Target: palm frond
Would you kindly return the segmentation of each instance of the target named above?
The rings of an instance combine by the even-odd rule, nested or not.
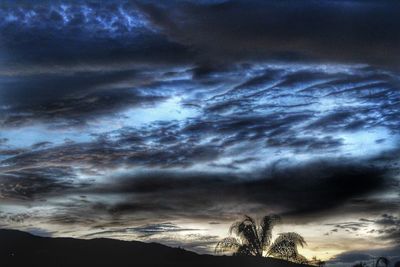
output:
[[[259,230],[259,235],[261,244],[263,248],[264,249],[270,245],[272,237],[272,232],[273,228],[276,224],[280,222],[280,217],[277,215],[266,215],[261,221],[261,222]]]
[[[298,234],[293,232],[288,232],[290,233],[281,233],[275,240],[270,247],[267,254],[275,257],[294,261],[298,258],[300,254],[298,252],[297,246],[299,245],[303,247],[306,243],[304,239],[301,235]]]
[[[237,222],[231,225],[230,230],[229,229],[230,234],[234,233],[241,239],[242,243],[248,245],[250,250],[252,250],[254,255],[261,255],[262,253],[262,248],[260,240],[258,235],[257,226],[255,220],[249,216],[246,215],[242,221]]]
[[[269,255],[278,258],[285,259],[287,260],[296,258],[298,254],[297,247],[292,244],[291,244],[286,240],[275,240],[270,247],[267,253],[267,255]]]
[[[277,239],[286,240],[296,245],[296,246],[301,245],[299,246],[303,247],[307,244],[304,238],[299,234],[295,232],[288,232],[286,233],[280,233]]]
[[[231,237],[227,237],[218,242],[215,248],[215,253],[220,253],[228,251],[237,250],[239,249],[241,245],[239,241],[235,238]]]

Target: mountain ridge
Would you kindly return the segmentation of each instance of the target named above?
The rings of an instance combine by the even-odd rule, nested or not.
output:
[[[148,243],[137,241],[125,241],[105,238],[83,239],[78,239],[66,237],[59,237],[55,238],[47,237],[41,237],[17,230],[0,229],[0,267],[13,266],[178,266],[242,266],[277,267],[293,267],[308,266],[293,263],[282,260],[270,258],[249,257],[237,256],[226,256],[202,255],[179,248],[173,248],[157,243]]]

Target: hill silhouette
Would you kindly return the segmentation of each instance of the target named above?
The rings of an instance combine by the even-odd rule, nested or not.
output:
[[[123,241],[103,238],[87,240],[68,238],[60,238],[38,237],[22,231],[0,229],[0,267],[13,266],[129,266],[218,266],[222,267],[226,266],[295,267],[306,266],[277,259],[269,258],[237,256],[223,256],[201,255],[178,248],[173,248],[163,245],[155,243],[147,243],[135,241]]]

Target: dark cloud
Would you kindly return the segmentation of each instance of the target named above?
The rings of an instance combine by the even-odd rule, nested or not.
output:
[[[93,188],[91,193],[102,194],[125,194],[130,200],[119,204],[100,207],[112,214],[149,213],[184,216],[208,216],[212,217],[214,213],[224,214],[245,212],[248,205],[260,208],[278,210],[288,216],[300,216],[327,211],[349,203],[353,199],[366,197],[387,187],[387,180],[385,170],[359,165],[319,162],[304,166],[272,170],[267,170],[257,173],[253,173],[253,177],[245,179],[239,175],[232,174],[169,172],[160,172],[140,174],[124,178],[107,185]],[[353,207],[354,211],[358,208]]]
[[[28,168],[16,170],[5,171],[0,174],[0,197],[4,200],[12,199],[31,200],[37,197],[42,197],[46,194],[54,194],[58,192],[65,192],[68,188],[73,188],[79,184],[74,181],[75,176],[70,167],[55,167],[48,166],[44,167]]]
[[[331,231],[333,232],[337,232],[339,229],[350,232],[350,231],[354,232],[366,227],[369,224],[361,221],[359,222],[347,222],[335,224],[326,224],[329,225],[333,225],[335,228]]]
[[[4,19],[0,25],[0,33],[2,37],[1,47],[4,52],[0,59],[12,67],[35,66],[49,67],[54,66],[70,66],[68,67],[91,65],[103,66],[108,65],[120,65],[125,63],[140,62],[166,63],[172,61],[182,62],[187,55],[186,48],[176,43],[171,42],[148,27],[142,17],[132,5],[126,2],[100,4],[89,1],[79,3],[73,2],[64,2],[50,3],[46,1],[37,2],[34,4],[22,1],[18,3],[7,1],[0,10]]]
[[[0,120],[1,125],[14,127],[41,121],[63,124],[82,124],[99,116],[117,112],[124,108],[157,102],[164,98],[159,94],[144,94],[133,87],[148,79],[137,74],[136,67],[140,71],[152,69],[154,65],[164,65],[175,66],[186,62],[189,56],[186,47],[168,40],[148,27],[140,14],[129,2],[98,4],[91,1],[79,3],[51,3],[43,1],[34,4],[22,1],[18,3],[7,1],[0,8],[1,17],[5,18],[0,23],[0,61],[5,68],[0,68],[0,86],[7,88],[0,93],[2,110]]]
[[[286,139],[281,139],[275,140],[272,138],[267,141],[267,145],[269,146],[286,147],[290,147],[314,150],[322,149],[327,150],[336,148],[342,145],[342,141],[339,139],[335,139],[331,137],[327,136],[328,137],[320,138],[303,138],[289,137]]]
[[[111,2],[100,5],[92,1],[55,3],[44,1],[32,3],[27,1],[6,1],[2,6],[1,13],[4,18],[1,24],[2,46],[7,53],[3,57],[9,62],[59,64],[100,63],[111,62],[113,58],[119,62],[141,61],[146,62],[176,62],[190,59],[198,62],[225,61],[234,59],[275,59],[282,60],[295,59],[368,62],[393,65],[399,41],[397,12],[400,7],[395,1],[341,1],[319,2],[293,1],[239,1],[222,2],[174,1],[163,3],[152,1],[133,1]]]
[[[153,224],[141,226],[140,226],[128,229],[129,231],[133,231],[138,233],[142,235],[149,236],[154,235],[160,233],[171,232],[175,232],[188,231],[199,230],[197,229],[187,228],[183,228],[169,222],[165,222],[167,223]]]
[[[378,3],[371,1],[337,1],[323,2],[289,1],[233,1],[204,5],[192,2],[172,2],[168,4],[149,1],[138,1],[137,6],[148,18],[155,25],[171,38],[187,45],[193,46],[203,52],[223,60],[234,58],[272,59],[307,59],[361,62],[369,62],[392,65],[393,59],[390,55],[398,54],[396,44],[400,39],[396,29],[399,25],[396,14],[400,6],[395,1],[382,1]]]
[[[0,213],[0,221],[7,223],[15,224],[19,224],[24,222],[25,220],[30,218],[31,216],[30,214],[26,213],[3,213],[1,210]]]
[[[117,84],[131,81],[134,87],[135,72],[129,71],[124,71],[122,72],[107,72],[79,73],[63,75],[34,75],[1,80],[0,83],[7,89],[1,93],[1,104],[9,106],[3,110],[0,116],[2,126],[9,126],[13,127],[26,124],[32,124],[36,121],[42,121],[61,124],[83,124],[90,120],[95,120],[97,117],[120,111],[128,107],[135,107],[152,104],[160,101],[165,98],[161,95],[148,93],[145,94],[134,88],[122,88]]]
[[[15,3],[7,1],[0,10],[6,18],[0,25],[2,60],[7,69],[2,70],[5,75],[0,81],[2,86],[8,88],[1,93],[2,104],[8,107],[2,115],[3,124],[14,126],[31,119],[62,120],[65,116],[74,121],[85,120],[88,114],[94,116],[117,111],[123,107],[146,103],[159,95],[145,96],[130,88],[115,90],[116,83],[143,77],[136,77],[138,70],[125,70],[134,66],[140,70],[151,69],[154,64],[173,66],[194,65],[193,72],[194,80],[207,78],[209,83],[222,76],[224,80],[229,80],[238,68],[233,66],[237,56],[250,63],[241,65],[243,76],[251,63],[278,57],[280,62],[287,60],[281,54],[303,55],[299,58],[314,58],[318,60],[390,63],[395,62],[393,55],[399,54],[396,50],[398,40],[396,11],[400,6],[391,0],[377,3],[370,1],[338,1],[326,3],[306,3],[302,1],[285,1],[277,3],[269,1],[230,1],[219,3],[176,2],[160,3],[145,1],[99,4],[88,1],[80,4],[69,2],[63,4],[43,2],[35,5],[28,2]],[[365,98],[369,101],[384,101],[393,85],[393,78],[383,74],[361,78],[372,83],[366,84],[349,74],[341,74],[339,81],[337,74],[302,71],[281,76],[285,72],[271,70],[246,80],[218,99],[225,101],[209,102],[208,110],[216,112],[235,109],[244,111],[254,110],[254,102],[249,99],[270,95],[268,88],[293,88],[310,84],[304,92],[321,91],[321,87],[333,89],[326,96],[350,95]],[[297,95],[287,92],[271,98],[270,107],[287,107],[279,100],[286,96],[299,99],[289,106],[309,105],[315,101],[315,96]],[[333,114],[328,114],[325,120],[346,120],[348,129],[364,127],[366,118],[344,117],[348,110],[339,110]],[[385,101],[386,110],[395,110],[398,104]],[[393,120],[398,117],[398,112],[389,112],[384,115]],[[313,126],[324,127],[324,118],[320,118]],[[371,113],[369,107],[356,113]],[[346,87],[343,81],[355,85],[351,88]]]
[[[382,214],[381,217],[373,221],[376,227],[377,226],[379,227],[378,228],[375,232],[380,235],[380,238],[384,240],[388,240],[394,243],[394,244],[398,244],[400,241],[400,217],[398,217],[392,214]]]
[[[220,152],[218,148],[211,145],[195,145],[189,141],[181,143],[174,143],[168,146],[155,147],[146,146],[145,142],[132,143],[132,139],[114,141],[106,140],[90,143],[77,143],[67,144],[56,147],[21,154],[2,161],[9,168],[14,168],[47,162],[52,162],[53,164],[66,165],[64,164],[73,165],[74,164],[79,165],[98,166],[102,168],[111,168],[120,166],[127,164],[130,166],[150,166],[170,167],[179,166],[181,167],[190,166],[200,162],[214,159],[219,156]],[[146,136],[141,136],[139,140],[145,140]]]
[[[45,141],[43,142],[36,143],[31,146],[32,149],[41,149],[49,146],[52,145],[52,142]]]
[[[218,215],[221,218],[230,218],[236,214],[253,212],[257,214],[269,211],[279,212],[288,220],[306,220],[309,216],[317,214],[334,214],[338,208],[342,214],[351,214],[355,212],[371,212],[386,210],[390,213],[391,207],[387,202],[377,207],[368,202],[371,194],[392,188],[390,174],[387,170],[362,164],[321,161],[292,167],[284,165],[250,173],[221,173],[174,171],[152,171],[107,179],[113,183],[95,183],[88,181],[76,184],[66,169],[63,174],[57,169],[13,171],[8,172],[2,179],[2,195],[7,199],[15,198],[28,200],[35,198],[39,199],[49,195],[57,195],[66,199],[63,205],[58,204],[58,213],[47,221],[56,224],[78,224],[89,225],[94,224],[91,216],[99,216],[106,220],[122,218],[147,216],[167,219],[182,218],[196,218],[211,219]],[[363,222],[355,224],[336,224],[335,228],[357,230]],[[114,195],[124,196],[122,201],[110,202],[106,199]],[[71,195],[89,195],[91,198],[70,199]],[[11,179],[11,175],[17,179]]]

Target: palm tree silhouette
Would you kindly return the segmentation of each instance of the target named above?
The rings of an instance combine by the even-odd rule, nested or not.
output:
[[[375,267],[377,267],[381,266],[382,263],[385,267],[387,267],[389,264],[389,260],[385,257],[380,257],[376,260]]]
[[[297,248],[299,245],[303,247],[306,243],[303,237],[299,234],[292,232],[287,233],[281,233],[276,239],[270,247],[267,254],[275,257],[280,258],[287,260],[294,260],[297,262],[303,262],[307,260],[303,256],[299,254]]]
[[[273,227],[280,221],[280,217],[276,215],[268,215],[263,217],[259,224],[250,216],[245,215],[243,220],[233,223],[229,230],[230,234],[234,233],[238,237],[228,237],[218,242],[215,248],[216,253],[235,250],[234,255],[260,256],[270,256],[287,260],[303,263],[307,262],[307,259],[298,253],[297,247],[306,245],[304,238],[300,235],[294,232],[286,233],[281,233],[271,245]]]

